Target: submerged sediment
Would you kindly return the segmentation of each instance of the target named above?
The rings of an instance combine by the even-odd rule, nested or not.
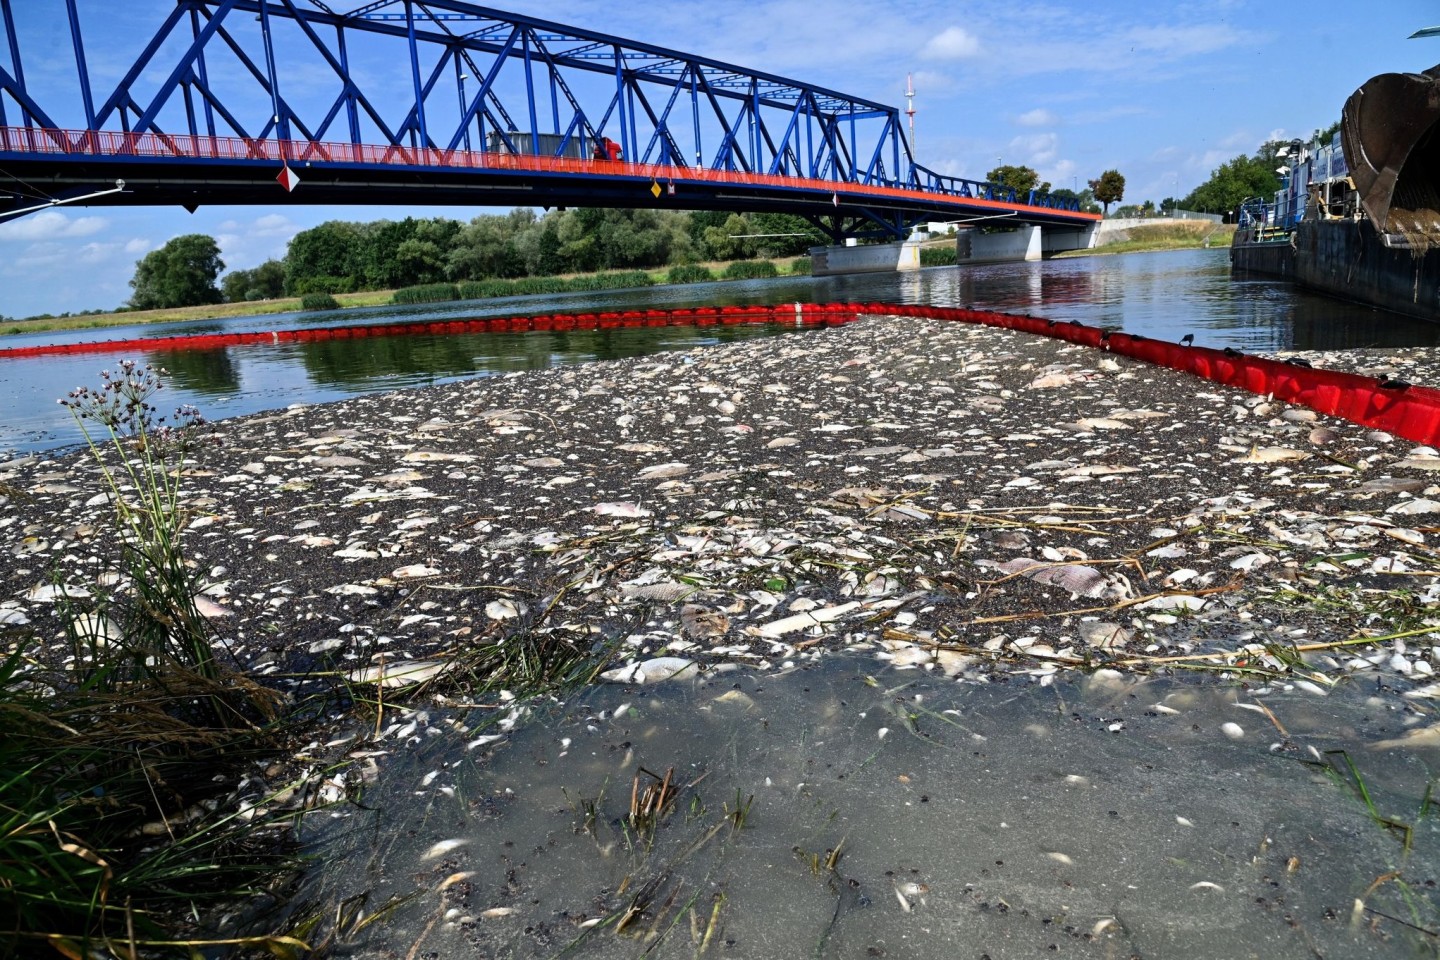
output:
[[[226,421],[186,474],[188,557],[209,573],[203,604],[240,665],[260,676],[423,662],[439,668],[458,650],[517,634],[558,634],[580,647],[616,642],[615,667],[659,657],[775,666],[834,647],[864,645],[890,660],[968,677],[1078,665],[1150,668],[1154,657],[1325,644],[1422,625],[1440,593],[1431,586],[1439,456],[1385,434],[1108,354],[1000,330],[913,319],[873,318],[843,328],[672,354],[407,390]],[[72,453],[5,464],[0,622],[49,624],[56,595],[99,593],[107,500],[89,454]],[[1372,667],[1412,685],[1435,671],[1425,633],[1354,656],[1343,648],[1318,650],[1293,668],[1310,681]]]

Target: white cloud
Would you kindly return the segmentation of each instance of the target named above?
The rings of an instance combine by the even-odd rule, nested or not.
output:
[[[917,97],[917,110],[922,109],[927,98],[942,98],[954,92],[961,90],[963,86],[948,74],[934,71],[920,70],[913,73],[912,78]]]
[[[1072,188],[1079,185],[1076,179],[1077,171],[1077,165],[1074,161],[1067,159],[1062,159],[1055,162],[1046,175],[1042,179],[1049,179],[1054,188]]]
[[[949,60],[959,60],[975,56],[980,50],[980,44],[976,37],[960,27],[952,26],[931,38],[925,45],[921,52],[921,56],[928,59]]]
[[[1054,133],[1040,133],[1013,138],[1009,144],[1009,150],[1022,156],[1026,165],[1036,167],[1052,163],[1058,155],[1059,136]]]
[[[255,220],[252,228],[249,232],[253,236],[284,236],[288,239],[298,232],[299,228],[285,216],[280,214],[268,214]]]
[[[0,224],[0,241],[11,241],[34,242],[88,236],[107,228],[109,222],[104,217],[88,216],[72,219],[66,214],[57,210],[45,210],[40,212],[9,221]]]
[[[147,253],[152,249],[152,244],[148,239],[136,237],[126,242],[123,250],[128,254],[135,255]]]
[[[108,243],[92,242],[86,244],[79,249],[75,255],[78,262],[92,266],[109,262],[114,255],[121,250],[122,245],[115,243]]]
[[[1054,126],[1059,122],[1059,118],[1052,112],[1043,108],[1037,108],[1017,116],[1015,122],[1021,126],[1033,127]]]

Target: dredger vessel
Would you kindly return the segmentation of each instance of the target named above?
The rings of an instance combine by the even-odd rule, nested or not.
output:
[[[1340,130],[1327,142],[1303,143],[1297,140],[1281,150],[1283,186],[1273,199],[1247,201],[1237,212],[1238,227],[1231,249],[1232,270],[1282,277],[1330,295],[1427,320],[1440,321],[1440,69],[1440,65],[1420,73],[1386,73],[1370,79],[1347,99],[1342,114]]]

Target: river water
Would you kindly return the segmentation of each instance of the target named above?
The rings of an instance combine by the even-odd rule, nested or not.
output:
[[[564,704],[538,704],[508,732],[466,726],[477,717],[430,712],[399,717],[360,752],[382,771],[359,803],[310,817],[312,847],[324,865],[300,891],[301,913],[345,904],[373,922],[335,929],[338,956],[496,958],[792,957],[1005,960],[1046,956],[1186,960],[1436,956],[1434,881],[1440,822],[1421,816],[1430,771],[1409,751],[1372,749],[1395,716],[1360,697],[1323,697],[1284,685],[1251,687],[1098,674],[1038,685],[1026,679],[978,684],[888,665],[859,654],[833,654],[762,675],[741,669],[641,688],[600,685]],[[679,793],[656,822],[630,821],[632,794],[669,777]],[[1410,839],[1372,819],[1356,782],[1383,816],[1403,818]]]
[[[786,957],[1017,960],[1021,958],[1348,958],[1440,956],[1440,825],[1430,805],[1434,747],[1391,748],[1400,716],[1395,695],[1364,679],[1335,688],[1074,673],[1045,678],[998,674],[983,684],[895,666],[864,650],[800,659],[766,672],[724,667],[657,686],[602,685],[508,711],[387,708],[384,722],[330,747],[348,754],[364,791],[302,819],[302,837],[317,863],[286,907],[295,924],[315,916],[314,937],[333,936],[331,955],[357,958]],[[788,278],[572,296],[271,317],[9,338],[7,344],[452,317],[765,302],[881,300],[1018,311],[1246,352],[1436,345],[1440,328],[1305,294],[1279,282],[1230,278],[1225,251],[1189,251],[818,280]],[[382,338],[136,356],[169,369],[171,402],[196,404],[211,419],[378,390],[664,350],[699,350],[722,339],[791,335],[785,330],[746,327]],[[54,399],[117,361],[114,355],[0,360],[0,450],[45,450],[76,440]],[[631,818],[632,797],[668,778],[678,793],[651,822]]]
[[[976,307],[1029,313],[1175,340],[1191,333],[1197,344],[1260,353],[1285,349],[1313,350],[1348,347],[1433,345],[1440,341],[1440,327],[1301,292],[1289,284],[1266,279],[1232,278],[1224,249],[1062,259],[1042,263],[933,268],[911,273],[825,278],[789,278],[656,287],[637,290],[241,318],[21,335],[0,338],[0,345],[11,346],[383,322],[614,310],[800,302],[877,301]],[[191,403],[211,420],[297,404],[323,402],[351,395],[512,371],[674,350],[690,350],[739,338],[784,335],[785,329],[744,327],[715,330],[675,328],[511,334],[429,335],[248,346],[199,351],[142,351],[131,359],[168,369],[166,408]],[[57,399],[75,387],[97,383],[99,370],[114,366],[121,355],[90,354],[0,360],[0,457],[79,443],[80,435]]]

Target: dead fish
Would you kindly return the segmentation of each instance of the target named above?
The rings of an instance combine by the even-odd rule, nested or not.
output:
[[[694,661],[676,657],[658,657],[600,673],[600,678],[606,682],[626,684],[634,683],[639,684],[656,683],[671,679],[696,676],[700,670],[700,665]]]
[[[665,463],[644,468],[638,472],[637,478],[642,480],[670,478],[683,475],[691,470],[688,464],[680,463]]]
[[[422,856],[422,860],[431,860],[441,857],[458,848],[468,844],[470,840],[462,838],[457,838],[440,841],[436,843]]]
[[[417,450],[406,454],[400,459],[405,462],[458,462],[463,463],[472,462],[477,458],[472,454]]]
[[[222,606],[205,596],[197,595],[194,599],[195,611],[207,619],[230,617],[234,615],[233,611]]]
[[[502,620],[515,618],[522,615],[525,611],[525,605],[504,598],[488,602],[485,607],[485,615],[493,620]]]
[[[407,686],[424,682],[438,675],[448,666],[449,662],[418,660],[368,666],[350,671],[348,677],[351,682],[365,684],[376,684],[383,687],[392,688]]]
[[[1371,745],[1372,749],[1423,748],[1440,747],[1440,724],[1416,728],[1406,731],[1401,737],[1376,742]]]
[[[761,625],[756,632],[762,637],[777,638],[793,632],[817,625],[831,622],[861,607],[859,601],[853,601],[828,608],[810,610]]]
[[[1311,454],[1289,448],[1274,446],[1261,447],[1255,446],[1243,457],[1238,458],[1231,462],[1242,463],[1273,463],[1308,459]]]
[[[711,639],[724,635],[729,630],[729,619],[724,613],[706,608],[697,604],[686,604],[681,611],[682,629],[686,636],[696,640]]]
[[[598,515],[626,518],[635,518],[652,516],[653,512],[636,504],[627,502],[609,502],[598,504],[591,509]]]
[[[423,564],[412,564],[392,570],[391,576],[396,579],[410,579],[437,576],[441,571],[437,568]]]
[[[1019,558],[997,565],[999,569],[1008,574],[1017,574],[1041,583],[1050,584],[1067,590],[1077,597],[1098,598],[1112,592],[1112,586],[1105,576],[1096,568],[1081,564],[1071,564],[1057,565],[1053,563],[1025,558]]]

